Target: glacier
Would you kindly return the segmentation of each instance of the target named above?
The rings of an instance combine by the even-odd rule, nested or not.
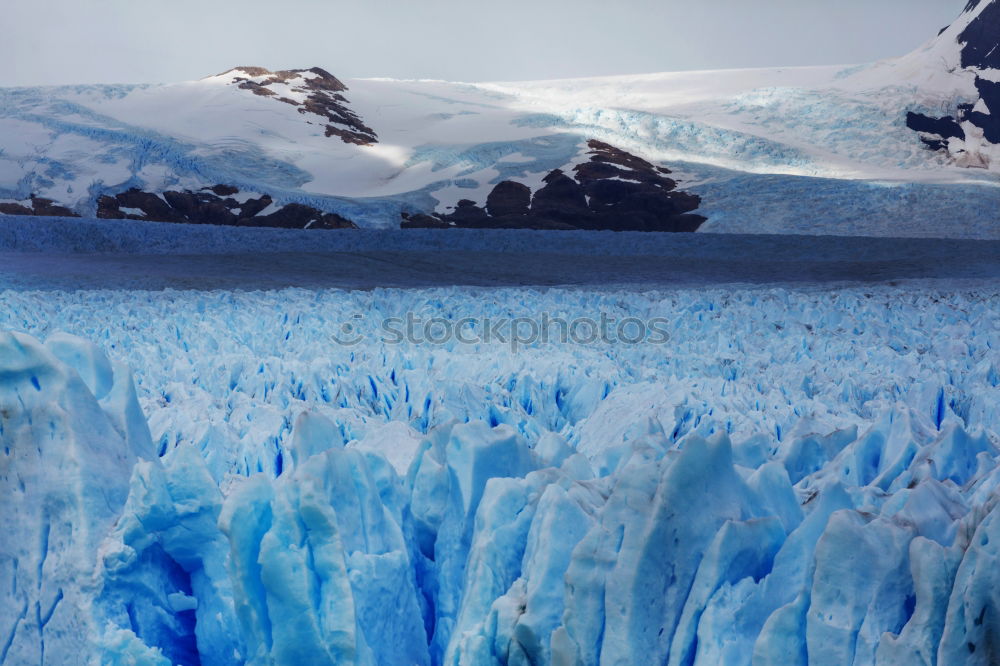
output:
[[[229,186],[348,217],[364,228],[332,233],[72,218],[0,218],[0,664],[185,665],[289,664],[542,665],[991,665],[1000,663],[1000,233],[997,223],[999,150],[985,139],[994,84],[998,0],[971,0],[958,20],[911,54],[867,65],[669,73],[533,82],[459,83],[357,78],[337,108],[365,132],[360,144],[315,124],[300,106],[300,87],[277,105],[231,72],[180,84],[0,88],[0,204],[7,213],[45,197],[92,218],[101,194]],[[445,211],[509,178],[537,188],[546,173],[578,164],[595,138],[668,168],[685,191],[700,195],[707,221],[696,234],[397,229],[402,213]],[[634,323],[659,337],[523,338],[496,323],[553,321]],[[388,335],[388,321],[444,326],[444,337]]]
[[[50,199],[82,216],[96,215],[98,198],[135,188],[152,193],[226,185],[271,196],[275,206],[298,204],[338,214],[367,229],[398,229],[402,214],[446,212],[465,199],[482,203],[495,183],[511,178],[536,190],[547,173],[578,164],[589,140],[600,140],[670,169],[684,191],[699,195],[708,221],[700,230],[718,233],[779,233],[997,239],[997,152],[973,124],[960,131],[966,138],[932,136],[909,128],[908,117],[949,118],[964,109],[982,121],[989,106],[979,87],[1000,77],[995,69],[968,62],[967,51],[985,59],[995,51],[994,2],[970,3],[953,24],[908,55],[864,65],[666,73],[545,81],[458,83],[425,80],[349,79],[350,111],[378,135],[377,143],[347,145],[304,117],[293,99],[282,107],[237,85],[233,72],[175,84],[0,88],[0,204],[14,211],[33,208],[32,195]],[[979,41],[968,43],[969,29]]]
[[[209,290],[0,290],[0,363],[0,479],[4,537],[0,544],[0,663],[204,664],[333,663],[386,664],[991,664],[999,661],[1000,455],[1000,293],[993,282],[934,281],[891,285],[714,286],[705,288],[505,288]],[[431,318],[606,315],[668,321],[666,343],[604,344],[387,343],[378,322],[408,312]],[[358,344],[336,343],[345,321],[357,327]]]
[[[959,94],[929,96],[908,85],[858,93],[836,89],[843,77],[825,83],[826,72],[816,72],[818,91],[773,84],[776,73],[756,72],[745,75],[762,86],[700,103],[696,114],[682,103],[676,113],[657,96],[677,82],[665,75],[646,84],[650,91],[634,100],[636,110],[565,104],[588,92],[599,98],[617,93],[586,81],[573,82],[533,103],[531,86],[504,86],[499,101],[487,95],[496,86],[363,81],[351,82],[364,102],[422,99],[413,116],[391,121],[437,128],[412,146],[413,136],[387,137],[401,144],[371,149],[351,160],[321,141],[322,153],[298,165],[259,145],[272,139],[255,126],[244,128],[242,101],[227,100],[229,118],[206,117],[201,124],[236,134],[190,139],[200,129],[178,126],[131,106],[151,103],[135,96],[153,96],[162,106],[191,106],[201,113],[214,92],[206,83],[153,87],[78,87],[0,90],[0,190],[0,198],[20,202],[35,193],[66,203],[83,215],[93,215],[97,197],[133,188],[148,189],[193,188],[225,182],[246,191],[268,192],[279,205],[297,203],[343,215],[366,228],[395,228],[401,213],[443,209],[462,198],[483,198],[493,183],[512,178],[536,187],[547,172],[573,164],[588,137],[602,139],[671,166],[686,189],[702,196],[709,219],[706,231],[733,233],[813,233],[851,235],[860,231],[886,236],[998,237],[990,204],[997,199],[996,177],[984,171],[954,168],[930,151],[905,127],[900,107],[938,113],[967,99]],[[453,105],[480,110],[454,114],[434,114]],[[424,95],[427,87],[451,94],[458,99]],[[480,109],[481,98],[504,106]],[[363,157],[364,169],[343,170]],[[464,125],[472,121],[480,128],[474,137]],[[537,113],[535,106],[555,107],[555,112]],[[36,137],[22,146],[11,137]],[[624,79],[619,85],[630,89],[636,84]],[[39,153],[40,142],[52,147]],[[725,83],[724,73],[711,76]],[[943,216],[955,221],[944,227]]]

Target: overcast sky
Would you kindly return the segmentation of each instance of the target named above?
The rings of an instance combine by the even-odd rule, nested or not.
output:
[[[902,54],[923,43],[960,13],[967,0],[350,0],[2,0],[3,29],[0,44],[0,85],[118,82],[165,82],[195,79],[239,65],[259,65],[273,69],[321,66],[342,77],[432,78],[465,81],[536,79],[698,69],[859,63]]]

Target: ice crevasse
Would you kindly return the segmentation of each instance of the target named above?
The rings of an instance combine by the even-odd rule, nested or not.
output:
[[[395,426],[347,446],[335,422],[310,408],[297,414],[285,455],[275,473],[227,476],[219,483],[198,448],[186,442],[157,455],[128,369],[85,340],[58,332],[42,342],[23,333],[0,333],[0,531],[0,663],[203,664],[994,664],[1000,662],[1000,450],[993,432],[969,426],[944,407],[939,418],[900,404],[885,410],[866,426],[825,434],[793,432],[776,442],[760,437],[734,442],[724,430],[678,424],[672,431],[653,419],[632,423],[621,442],[604,448],[577,446],[552,431],[530,438],[511,424],[450,420],[420,434]],[[983,387],[1000,385],[995,369],[983,369]]]

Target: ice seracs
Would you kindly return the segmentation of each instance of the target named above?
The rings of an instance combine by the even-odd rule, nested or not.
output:
[[[105,663],[335,663],[500,664],[629,663],[708,664],[786,663],[790,655],[819,664],[995,663],[1000,473],[998,327],[995,290],[911,285],[903,288],[705,289],[642,294],[614,291],[455,289],[355,292],[3,292],[0,326],[48,335],[45,344],[21,333],[0,337],[1,470],[10,539],[0,541],[3,663],[86,654]],[[328,332],[360,310],[389,314],[405,310],[453,319],[473,307],[490,318],[541,309],[581,317],[597,307],[616,316],[667,317],[669,346],[552,345],[439,349],[433,345],[331,344]],[[53,328],[99,339],[117,363],[91,344]],[[135,388],[120,363],[134,367]]]
[[[104,539],[121,514],[127,494],[129,473],[140,456],[159,462],[154,453],[146,423],[136,397],[130,372],[120,364],[113,364],[92,343],[64,334],[55,334],[44,344],[24,334],[1,332],[0,337],[0,501],[4,509],[0,522],[3,537],[0,549],[0,573],[5,593],[0,608],[0,663],[76,662],[96,655],[93,640],[103,632],[102,617],[92,608],[102,582],[95,572]]]

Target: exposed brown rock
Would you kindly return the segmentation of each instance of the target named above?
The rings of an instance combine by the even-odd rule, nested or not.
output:
[[[589,161],[573,167],[577,178],[584,185],[590,182],[612,178],[621,178],[651,185],[666,191],[674,190],[677,182],[662,175],[670,173],[669,169],[654,166],[647,161],[608,144],[595,140],[589,140],[588,145],[591,157]]]
[[[237,218],[226,206],[224,202],[220,201],[206,202],[199,206],[197,213],[197,218],[189,221],[203,224],[222,225],[232,225],[236,224]]]
[[[25,206],[13,203],[0,203],[0,214],[9,215],[32,215],[34,214],[32,209]]]
[[[230,196],[240,192],[235,186],[219,184],[197,192],[185,191],[164,191],[162,200],[156,195],[134,189],[111,196],[105,195],[98,199],[97,218],[118,219],[124,218],[166,222],[182,222],[200,224],[322,229],[334,229],[357,228],[351,220],[301,204],[288,204],[271,214],[264,216],[258,215],[274,201],[268,194],[248,199],[242,204]],[[127,215],[120,208],[137,208],[143,211],[143,216]]]
[[[178,221],[179,217],[176,212],[165,200],[154,194],[134,189],[114,195],[120,207],[140,209],[144,214],[143,219],[155,221]]]
[[[262,85],[252,81],[244,81],[239,84],[239,88],[249,90],[255,94],[261,96],[275,96],[277,93]]]
[[[404,229],[414,229],[418,228],[431,229],[446,229],[453,226],[440,218],[424,214],[416,214],[410,215],[404,212],[401,217],[403,217],[400,227]]]
[[[301,204],[293,203],[286,205],[273,214],[242,220],[241,224],[256,226],[308,229],[344,229],[357,228],[353,222],[336,214],[326,213]]]
[[[675,227],[674,231],[679,232],[695,232],[707,219],[707,217],[696,214],[687,213],[674,216],[672,220]]]
[[[588,142],[590,159],[573,167],[575,179],[558,169],[551,172],[544,178],[544,185],[532,195],[528,186],[511,181],[500,182],[488,196],[485,210],[468,200],[461,201],[452,214],[427,219],[440,219],[459,227],[518,229],[564,229],[676,232],[696,231],[707,218],[692,213],[701,203],[700,196],[676,190],[676,181],[665,176],[670,171],[604,142],[592,140]],[[417,228],[423,226],[404,219],[402,228]]]
[[[378,141],[376,133],[364,123],[360,117],[349,108],[349,101],[341,93],[347,90],[347,86],[334,76],[322,68],[315,67],[308,69],[284,70],[272,72],[262,67],[236,67],[222,74],[235,74],[233,80],[241,88],[262,96],[273,97],[278,101],[298,107],[299,113],[318,116],[324,119],[326,137],[337,137],[346,143],[361,145],[369,145]],[[291,85],[294,92],[306,94],[305,101],[299,102],[284,95],[280,96],[268,86],[282,83]]]
[[[252,218],[269,206],[273,201],[271,197],[267,194],[255,199],[248,199],[241,207],[239,215],[240,219]]]
[[[9,215],[38,216],[79,217],[77,213],[66,207],[56,204],[53,200],[36,196],[33,194],[29,198],[30,206],[18,203],[0,203],[0,214]]]
[[[478,206],[471,200],[463,199],[457,203],[454,211],[449,215],[444,216],[445,220],[450,222],[459,227],[478,228],[487,226],[490,218],[485,209]]]
[[[57,204],[50,199],[35,196],[31,194],[32,210],[32,215],[41,216],[80,217],[77,213],[66,207]]]
[[[345,143],[349,143],[359,145],[370,145],[372,142],[369,135],[349,131],[337,128],[331,125],[327,125],[325,129],[325,137],[336,136],[342,139]]]
[[[97,205],[96,217],[103,219],[123,219],[126,215],[120,211],[118,201],[114,196],[103,195],[98,198]]]
[[[702,200],[700,196],[692,193],[684,192],[672,192],[672,199],[677,206],[680,212],[685,213],[693,211],[700,207]]]
[[[592,154],[591,161],[606,162],[619,165],[635,171],[650,171],[655,170],[655,166],[643,159],[599,140],[592,139],[587,142]]]
[[[308,79],[307,86],[315,90],[324,90],[332,92],[340,92],[348,90],[347,86],[329,72],[319,67],[313,67],[303,71],[306,71],[318,75],[316,78]],[[291,70],[297,74],[304,70]]]
[[[542,181],[546,184],[533,194],[531,205],[532,214],[546,215],[560,219],[569,216],[585,214],[589,211],[584,189],[581,185],[558,169],[549,173]]]
[[[168,191],[163,193],[164,198],[170,206],[182,216],[189,219],[196,217],[202,202],[198,195],[189,191]]]
[[[531,190],[526,185],[512,181],[502,181],[496,185],[487,197],[486,208],[491,216],[496,217],[507,215],[528,215],[531,199]]]
[[[270,71],[264,68],[255,66],[238,66],[218,75],[220,76],[234,72],[240,72],[252,77],[258,77],[271,74]]]
[[[239,192],[238,188],[234,186],[221,184],[202,189],[207,189],[219,196],[230,196]]]

